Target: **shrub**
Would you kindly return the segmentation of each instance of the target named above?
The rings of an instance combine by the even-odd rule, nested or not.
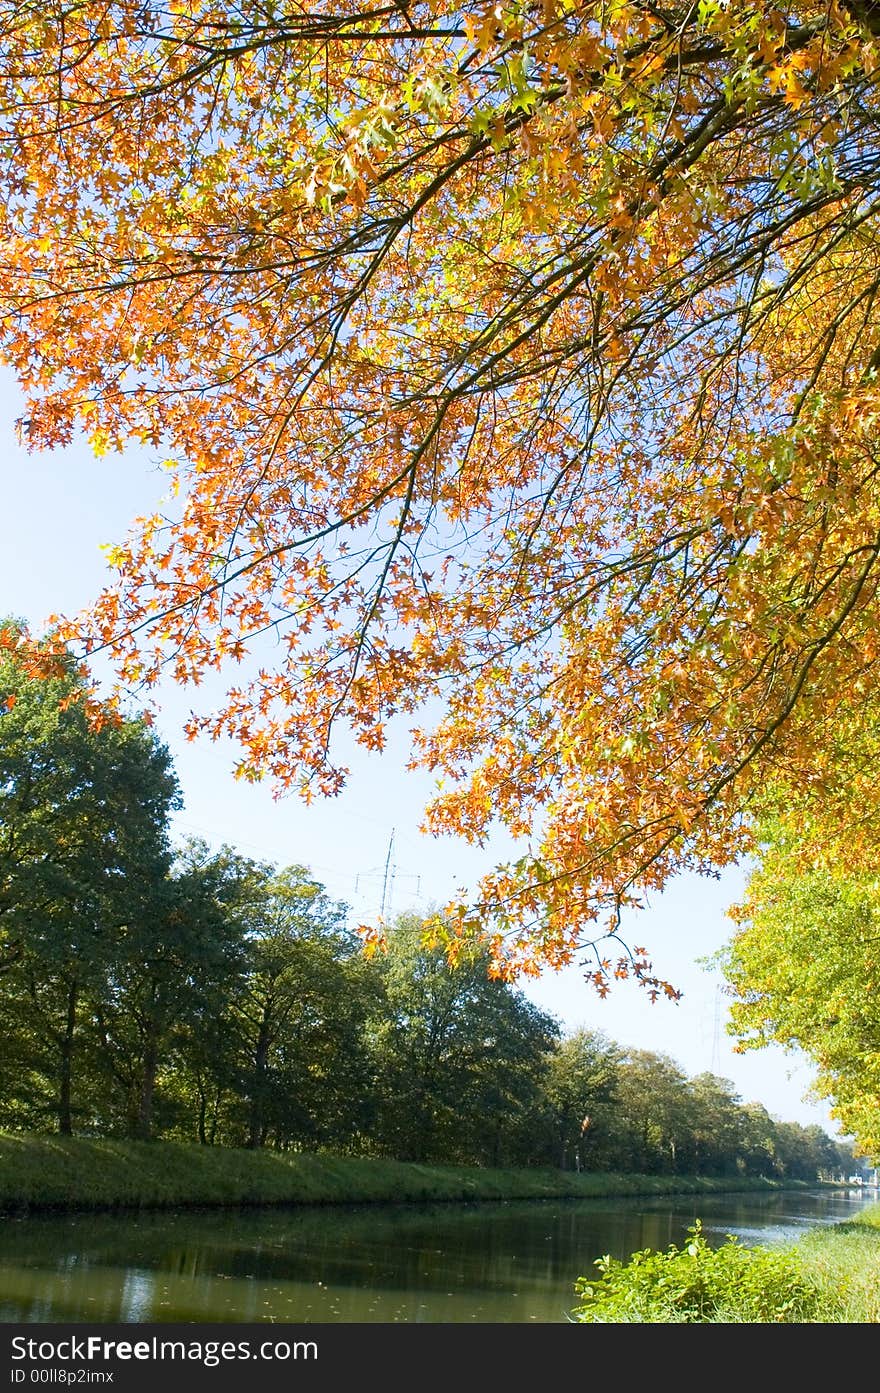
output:
[[[703,1234],[699,1219],[688,1231],[688,1241],[681,1249],[672,1244],[665,1252],[648,1249],[634,1253],[626,1264],[606,1256],[595,1261],[601,1275],[598,1279],[580,1278],[575,1285],[579,1303],[572,1312],[573,1320],[593,1323],[750,1322],[802,1322],[827,1318],[827,1314],[820,1316],[821,1297],[817,1287],[808,1279],[797,1256],[793,1252],[743,1246],[730,1234],[722,1246],[712,1249]]]

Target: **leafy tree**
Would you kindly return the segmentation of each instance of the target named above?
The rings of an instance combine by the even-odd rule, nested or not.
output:
[[[5,697],[0,716],[0,955],[6,969],[0,982],[20,1029],[34,1041],[39,1085],[32,1075],[31,1098],[37,1113],[53,1111],[62,1134],[73,1130],[75,1062],[84,999],[104,982],[117,953],[119,938],[133,913],[143,912],[168,865],[167,820],[180,795],[167,753],[141,720],[125,720],[96,704],[89,695],[87,675],[50,644],[34,647],[22,626],[7,622],[0,630],[0,689]]]
[[[619,1137],[623,1145],[624,1169],[645,1173],[676,1173],[684,1169],[688,1131],[688,1085],[686,1076],[669,1056],[643,1050],[629,1051],[619,1070],[616,1086],[616,1097],[619,1120]]]
[[[256,1149],[272,1137],[277,1145],[348,1145],[364,1124],[364,1096],[368,1083],[363,1032],[371,974],[360,953],[359,939],[345,926],[346,906],[332,900],[304,867],[295,864],[279,870],[261,863],[241,861],[242,873],[232,912],[242,931],[246,965],[228,1006],[226,1067],[240,1101],[235,1119],[227,1120],[227,1135]]]
[[[173,868],[163,881],[154,883],[141,913],[131,913],[119,938],[104,989],[93,997],[94,1026],[105,1071],[116,1085],[122,1104],[121,1113],[130,1134],[145,1140],[152,1134],[157,1083],[173,1056],[175,1045],[187,1029],[210,1037],[209,1019],[220,1015],[244,966],[244,947],[239,927],[219,904],[217,866],[210,862]]]
[[[688,1080],[688,1137],[685,1147],[684,1168],[697,1174],[735,1174],[744,1167],[742,1152],[744,1117],[740,1098],[731,1082],[708,1073],[703,1073]]]
[[[230,1045],[229,1001],[225,1001],[219,1012],[214,1005],[193,1015],[176,1030],[170,1044],[162,1091],[164,1102],[165,1134],[187,1140],[197,1139],[202,1145],[214,1145],[233,1139],[225,1132],[229,1114],[237,1105],[238,1076]]]
[[[479,841],[496,818],[515,834],[543,828],[530,853],[484,878],[477,906],[447,930],[488,922],[498,967],[565,961],[629,900],[683,866],[719,865],[748,845],[747,811],[771,774],[839,812],[876,805],[871,762],[858,757],[861,736],[876,726],[878,325],[878,9],[869,0],[645,4],[510,0],[451,11],[433,3],[275,10],[260,0],[166,6],[155,0],[52,0],[38,7],[3,0],[0,82],[2,348],[29,398],[23,429],[35,446],[55,446],[83,426],[98,451],[149,441],[175,461],[179,497],[170,520],[157,512],[110,556],[120,579],[69,632],[110,646],[124,681],[153,682],[167,662],[182,682],[255,651],[252,676],[193,724],[242,742],[242,773],[313,793],[341,786],[331,735],[345,721],[367,748],[382,748],[388,718],[441,695],[445,715],[414,738],[414,757],[447,781],[428,811],[428,826]],[[841,843],[854,861],[875,856],[877,819],[856,815]],[[264,662],[258,635],[271,627],[285,638]]]
[[[814,1182],[819,1172],[832,1168],[839,1162],[838,1151],[831,1139],[824,1134],[819,1127],[808,1128],[797,1123],[776,1120],[776,1149],[779,1174],[784,1177]]]
[[[44,1131],[49,1126],[58,1126],[59,1096],[59,1066],[58,1053],[53,1040],[35,1021],[28,980],[21,968],[21,954],[18,955],[19,970],[10,969],[0,980],[0,1129],[7,1131],[25,1130]],[[81,1087],[84,1075],[81,1040],[75,1061]]]
[[[614,1130],[613,1121],[616,1080],[623,1052],[600,1032],[581,1029],[561,1041],[551,1059],[545,1086],[551,1111],[553,1139],[553,1161],[563,1169],[605,1169],[609,1163],[609,1144]]]
[[[777,1124],[763,1105],[756,1102],[750,1102],[744,1107],[743,1130],[741,1147],[746,1173],[771,1177],[780,1177],[777,1149]]]
[[[376,964],[384,990],[371,1023],[378,1097],[374,1135],[377,1145],[400,1159],[497,1165],[530,1158],[543,1117],[543,1085],[550,1052],[558,1036],[558,1025],[509,986],[488,976],[486,955],[468,954],[452,969],[442,950],[426,948],[422,942],[423,924],[414,916],[401,916],[389,936],[388,951]]]
[[[740,926],[722,961],[733,995],[730,1027],[744,1050],[772,1042],[804,1051],[817,1065],[816,1092],[832,1101],[832,1112],[867,1153],[880,1153],[880,1012],[874,987],[880,971],[880,903],[876,878],[835,875],[822,870],[804,874],[797,834],[781,820],[765,826],[762,860],[749,882],[746,899],[736,912]]]
[[[176,853],[176,869],[195,892],[197,918],[209,921],[207,938],[192,938],[187,971],[195,975],[197,988],[186,998],[185,1009],[176,1019],[167,1046],[162,1079],[163,1123],[166,1129],[189,1139],[195,1134],[203,1145],[217,1142],[227,1109],[239,1083],[232,1019],[233,1003],[248,969],[246,933],[240,910],[242,900],[247,898],[255,864],[226,846],[215,852],[201,838],[188,838]],[[130,1067],[122,1082],[130,1097],[135,1072]]]

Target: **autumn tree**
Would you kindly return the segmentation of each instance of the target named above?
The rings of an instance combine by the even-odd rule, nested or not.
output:
[[[749,845],[751,802],[770,777],[840,814],[876,805],[863,733],[875,728],[880,533],[877,458],[880,256],[880,13],[870,0],[645,4],[638,0],[503,0],[458,10],[437,3],[313,5],[105,0],[0,3],[1,348],[29,399],[21,430],[35,447],[52,447],[82,428],[99,452],[140,441],[170,466],[171,497],[109,554],[119,578],[66,633],[112,654],[124,685],[149,688],[165,671],[181,682],[244,662],[221,710],[196,714],[191,727],[241,742],[241,774],[311,794],[338,790],[345,777],[332,737],[345,724],[368,749],[381,749],[393,716],[414,720],[413,759],[445,781],[425,814],[428,828],[481,842],[496,822],[523,841],[523,857],[486,875],[475,904],[446,916],[447,937],[485,931],[499,972],[559,963],[618,927],[620,909],[682,868],[714,868]],[[876,819],[848,816],[847,856],[865,864],[876,854]],[[616,968],[653,976],[635,949]],[[592,964],[604,990],[617,953]],[[439,699],[435,725],[419,711]]]

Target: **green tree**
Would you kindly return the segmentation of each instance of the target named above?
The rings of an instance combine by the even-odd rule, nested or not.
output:
[[[175,1055],[186,1038],[210,1036],[209,1020],[221,1018],[235,984],[244,971],[244,946],[239,925],[223,909],[217,865],[209,860],[201,864],[178,864],[150,888],[149,898],[128,919],[118,937],[114,959],[105,985],[93,998],[94,1031],[99,1042],[101,1061],[115,1085],[127,1131],[136,1138],[149,1139],[153,1129],[157,1082],[174,1067]]]
[[[687,1133],[683,1162],[686,1168],[697,1174],[723,1175],[736,1173],[743,1166],[741,1156],[744,1121],[741,1100],[730,1081],[706,1072],[688,1080],[686,1113]]]
[[[607,1164],[614,1127],[615,1092],[619,1066],[624,1053],[601,1032],[581,1029],[561,1040],[549,1062],[545,1087],[550,1108],[549,1118],[552,1135],[552,1160],[563,1169],[598,1169]]]
[[[807,1053],[818,1068],[815,1091],[832,1102],[832,1113],[868,1154],[880,1154],[880,1006],[876,986],[880,979],[880,885],[874,876],[840,876],[824,870],[805,871],[799,859],[798,837],[780,820],[764,825],[761,861],[750,880],[744,902],[735,913],[740,926],[721,961],[733,995],[730,1027],[742,1049],[759,1048],[771,1042]]]
[[[232,912],[240,925],[246,954],[245,968],[230,1002],[227,1057],[239,1100],[238,1138],[254,1149],[272,1138],[277,1145],[347,1143],[363,1126],[364,1095],[367,1089],[367,1064],[363,1037],[370,971],[360,952],[359,939],[345,927],[346,906],[331,899],[304,866],[294,865],[279,870],[259,862],[246,863]]]
[[[624,1147],[625,1169],[648,1173],[674,1173],[681,1170],[686,1153],[688,1098],[688,1083],[685,1075],[672,1059],[665,1055],[643,1050],[629,1051],[619,1068],[616,1090],[619,1124],[619,1137]]]
[[[17,1024],[35,1043],[41,1087],[29,1084],[37,1113],[54,1114],[59,1131],[70,1134],[75,1117],[75,1062],[85,998],[106,980],[122,933],[132,914],[142,912],[168,869],[168,816],[180,799],[168,753],[142,721],[122,719],[90,698],[87,673],[48,643],[24,656],[25,628],[8,620],[0,629],[0,824],[0,961],[5,968],[0,983]]]
[[[221,1138],[227,1111],[237,1096],[238,1078],[233,1036],[233,1002],[247,971],[248,957],[245,927],[240,910],[253,876],[254,862],[225,845],[215,852],[204,839],[191,837],[177,848],[174,870],[194,899],[195,921],[181,946],[186,952],[186,971],[194,977],[195,990],[189,995],[168,1036],[164,1052],[160,1106],[162,1130],[190,1139],[194,1134],[202,1144],[213,1144]],[[138,1070],[136,1051],[130,1053],[128,1065],[117,1055],[117,1078],[129,1098],[135,1095]],[[207,933],[198,929],[200,920],[207,928]]]
[[[743,1133],[741,1145],[746,1174],[778,1177],[780,1173],[777,1146],[777,1124],[764,1105],[751,1101],[743,1107]]]
[[[531,1005],[522,993],[489,976],[487,955],[470,952],[452,969],[443,951],[423,946],[423,923],[414,916],[401,916],[390,935],[387,953],[375,961],[385,991],[371,1022],[378,1085],[376,1136],[378,1146],[402,1159],[421,1161],[456,1161],[495,1165],[521,1159],[534,1151],[544,1120],[544,1082],[551,1051],[559,1035],[557,1022]]]

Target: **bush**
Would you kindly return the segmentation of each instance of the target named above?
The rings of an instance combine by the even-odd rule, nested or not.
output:
[[[580,1301],[571,1314],[576,1321],[600,1323],[801,1322],[828,1318],[820,1314],[821,1298],[817,1287],[808,1279],[797,1256],[788,1251],[744,1247],[730,1234],[722,1246],[713,1250],[704,1237],[699,1219],[688,1231],[689,1240],[682,1249],[672,1245],[664,1252],[648,1249],[636,1253],[624,1264],[606,1255],[595,1262],[601,1274],[600,1279],[580,1278],[575,1285]]]

